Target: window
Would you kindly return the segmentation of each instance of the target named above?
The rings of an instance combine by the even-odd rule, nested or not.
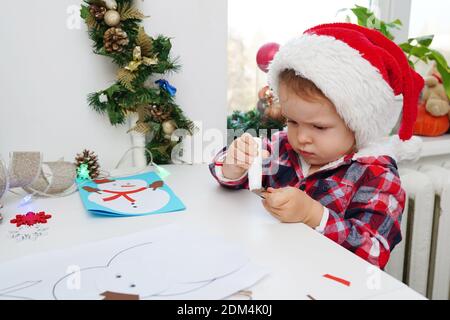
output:
[[[350,13],[339,10],[352,7],[356,4],[367,7],[372,8],[372,0],[319,0],[315,1],[267,0],[252,1],[248,0],[228,0],[229,37],[228,42],[228,111],[239,110],[246,111],[256,107],[258,91],[267,84],[267,75],[258,68],[255,60],[257,51],[262,45],[268,42],[275,42],[282,44],[291,38],[302,33],[307,29],[315,25],[323,23],[345,21],[347,16],[354,16]]]
[[[430,0],[426,1],[420,0],[412,0],[411,5],[411,12],[409,30],[409,38],[434,34],[434,38],[431,47],[443,54],[447,61],[450,61],[450,21],[449,17],[450,7],[450,2],[447,0]],[[419,65],[418,67],[418,71],[423,74],[427,71],[427,66]]]

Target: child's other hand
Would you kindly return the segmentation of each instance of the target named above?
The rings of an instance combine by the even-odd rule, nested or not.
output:
[[[251,135],[249,133],[245,133],[240,137],[234,140],[230,145],[227,151],[227,154],[222,168],[222,172],[225,178],[232,179],[236,179],[243,175],[250,167],[254,160],[258,155],[258,145]],[[268,157],[268,152],[264,150],[263,154],[263,158]]]
[[[276,218],[282,222],[287,223],[297,223],[299,222],[304,223],[314,228],[318,226],[321,220],[323,212],[323,206],[317,201],[313,199],[303,191],[297,188],[291,187],[276,189],[268,187],[267,192],[263,193],[265,200],[262,201],[265,208]]]

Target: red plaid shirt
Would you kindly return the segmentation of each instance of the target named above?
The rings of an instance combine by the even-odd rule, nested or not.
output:
[[[393,249],[402,240],[400,225],[405,203],[406,194],[402,188],[395,160],[389,156],[360,156],[356,153],[347,155],[338,160],[327,165],[310,175],[305,177],[302,168],[302,157],[296,153],[288,142],[286,132],[279,132],[273,136],[271,141],[264,139],[262,147],[272,153],[272,157],[264,166],[263,187],[269,187],[278,188],[290,186],[299,188],[323,205],[328,212],[327,220],[322,222],[323,228],[322,233],[326,236],[374,265],[384,268]],[[248,179],[246,174],[240,179],[232,181],[222,178],[220,164],[226,156],[226,147],[215,158],[210,167],[211,173],[222,186],[234,189],[248,189]]]

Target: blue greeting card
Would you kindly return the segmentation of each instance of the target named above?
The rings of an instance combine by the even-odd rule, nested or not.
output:
[[[154,171],[142,174],[117,178],[111,178],[92,180],[77,181],[79,192],[83,203],[87,210],[95,214],[110,216],[136,216],[171,212],[184,210],[185,206],[181,201],[159,176]]]

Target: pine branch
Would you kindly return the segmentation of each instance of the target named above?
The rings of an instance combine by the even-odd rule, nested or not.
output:
[[[107,108],[107,106],[106,104],[101,102],[100,99],[100,97],[101,93],[99,93],[95,92],[88,95],[88,102],[91,107],[96,111],[100,113],[105,113]]]
[[[115,126],[115,125],[124,124],[126,119],[125,118],[125,114],[121,107],[113,101],[108,101],[107,106],[107,111],[110,121],[111,124]]]
[[[169,55],[172,47],[170,39],[161,35],[159,35],[153,42],[153,48],[154,52],[158,52],[158,58],[161,60],[167,60],[169,59]]]

